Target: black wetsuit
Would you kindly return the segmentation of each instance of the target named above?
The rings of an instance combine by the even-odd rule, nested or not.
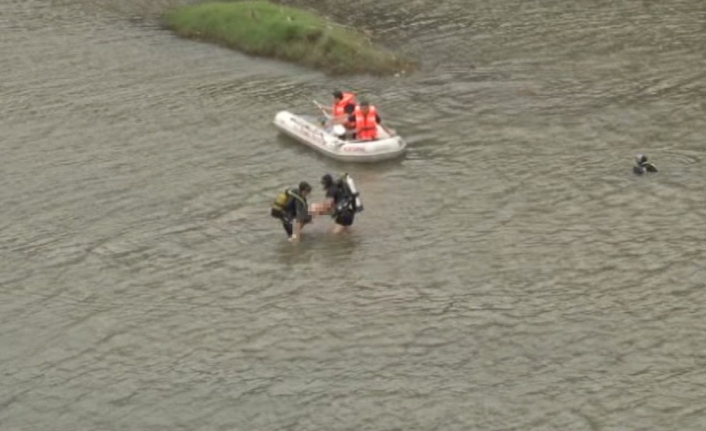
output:
[[[293,227],[292,223],[295,219],[304,225],[310,222],[312,218],[308,211],[308,206],[306,198],[302,196],[297,190],[293,189],[288,191],[289,196],[289,201],[282,210],[276,208],[272,208],[271,213],[272,216],[281,220],[284,229],[289,237],[291,237],[293,233]]]
[[[633,172],[636,174],[640,175],[646,172],[658,172],[656,166],[649,162],[645,161],[640,163],[637,166],[633,167]]]
[[[334,205],[334,211],[332,215],[336,224],[344,226],[349,226],[353,224],[356,209],[355,202],[355,198],[347,185],[342,180],[338,180],[329,186],[326,191],[326,197],[333,199]]]

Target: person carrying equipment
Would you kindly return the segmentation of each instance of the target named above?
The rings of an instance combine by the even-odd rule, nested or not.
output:
[[[312,192],[312,188],[307,182],[302,181],[297,188],[288,189],[278,194],[272,205],[271,212],[271,216],[280,220],[286,232],[290,242],[297,242],[301,237],[301,231],[304,226],[312,221],[312,217],[309,213],[308,209],[307,196]]]
[[[335,222],[333,233],[337,234],[347,230],[353,224],[356,212],[361,212],[363,209],[359,196],[355,188],[352,178],[346,174],[334,181],[333,177],[329,174],[324,174],[321,179],[321,183],[326,193],[326,199],[321,205],[322,209],[320,214],[330,214]]]

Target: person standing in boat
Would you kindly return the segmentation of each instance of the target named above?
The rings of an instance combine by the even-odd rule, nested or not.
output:
[[[271,216],[281,221],[290,242],[295,242],[299,240],[301,236],[301,231],[305,225],[312,221],[312,217],[309,213],[308,208],[307,197],[310,193],[312,189],[311,185],[304,181],[302,181],[297,188],[288,189],[278,195],[272,205],[271,212]]]
[[[354,140],[371,141],[377,139],[377,125],[382,122],[375,106],[370,106],[369,102],[364,100],[359,105],[348,119],[348,122],[355,125],[355,133],[353,137]]]

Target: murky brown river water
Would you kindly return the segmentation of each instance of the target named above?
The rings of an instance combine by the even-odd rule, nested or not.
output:
[[[333,78],[278,62],[251,59],[217,47],[178,39],[155,25],[149,12],[133,0],[0,0],[0,203],[0,430],[354,430],[639,430],[706,430],[706,169],[706,2],[701,0],[607,1],[523,0],[387,0],[370,6],[376,13],[364,21],[392,46],[415,53],[425,67],[409,79]],[[349,86],[371,97],[385,121],[410,141],[410,153],[400,160],[375,166],[342,165],[277,135],[270,121],[279,109],[313,112],[312,99],[327,101],[331,88]],[[303,179],[315,183],[324,172],[350,171],[362,192],[366,208],[349,238],[328,237],[329,219],[317,220],[303,243],[293,246],[267,211],[276,192]],[[637,152],[646,152],[661,170],[658,174],[636,178],[630,169]]]

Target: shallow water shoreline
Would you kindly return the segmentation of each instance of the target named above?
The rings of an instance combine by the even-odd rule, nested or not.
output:
[[[359,74],[382,76],[398,75],[413,71],[417,66],[413,61],[373,44],[365,34],[322,17],[313,12],[263,1],[243,1],[227,3],[209,2],[170,9],[163,16],[164,26],[180,36],[187,38],[215,43],[251,55],[282,60],[324,71],[328,74],[337,76]]]

